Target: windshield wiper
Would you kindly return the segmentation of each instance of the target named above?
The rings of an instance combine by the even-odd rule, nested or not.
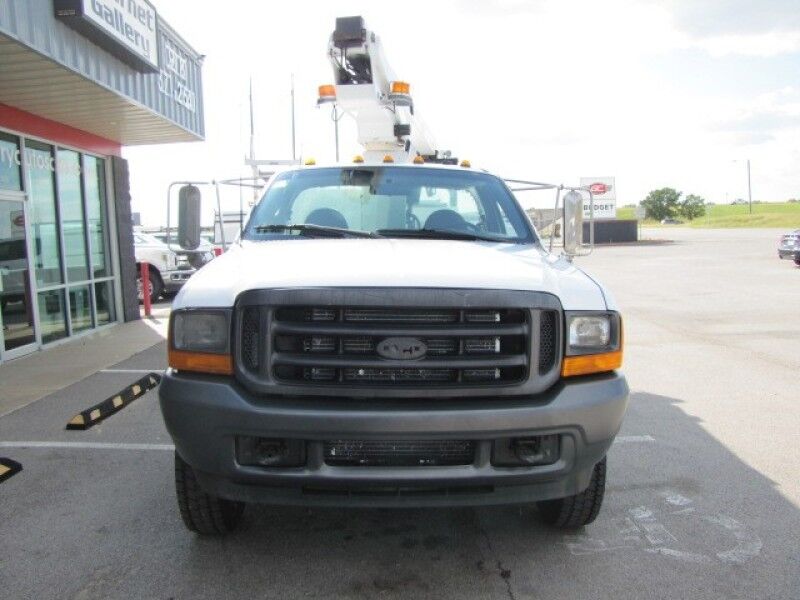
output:
[[[517,243],[519,239],[486,235],[478,233],[423,228],[421,229],[381,229],[376,232],[384,237],[402,237],[428,239],[442,239],[472,241],[483,241],[507,243]]]
[[[379,234],[371,232],[311,224],[272,224],[270,225],[259,225],[254,228],[257,233],[275,233],[296,231],[305,235],[317,235],[321,237],[349,237],[370,238],[381,237]]]

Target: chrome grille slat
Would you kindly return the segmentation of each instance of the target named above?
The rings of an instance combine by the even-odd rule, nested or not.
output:
[[[403,360],[391,360],[378,357],[351,355],[335,355],[317,354],[311,355],[277,353],[273,355],[273,363],[277,365],[333,367],[338,368],[354,367],[375,368],[447,368],[458,369],[488,367],[514,367],[527,365],[527,357],[523,355],[500,356],[494,355],[469,355],[453,357],[447,357],[427,358],[415,361]]]
[[[273,333],[288,334],[356,336],[373,335],[384,337],[406,336],[417,337],[462,337],[467,336],[478,337],[526,335],[528,331],[527,324],[500,324],[493,326],[480,325],[472,326],[464,324],[444,325],[434,325],[427,327],[406,326],[408,327],[359,326],[347,323],[328,323],[324,324],[276,321],[272,327]]]
[[[402,310],[379,308],[346,308],[343,312],[343,319],[347,322],[406,323],[453,323],[459,321],[459,310],[444,310],[410,309]]]

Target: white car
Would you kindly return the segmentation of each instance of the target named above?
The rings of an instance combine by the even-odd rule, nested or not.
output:
[[[189,261],[187,257],[183,256],[172,250],[164,243],[152,235],[140,232],[134,232],[134,245],[137,273],[137,281],[138,295],[141,302],[143,297],[140,265],[145,262],[149,264],[150,295],[151,301],[156,301],[164,293],[177,292],[184,284],[197,270]]]

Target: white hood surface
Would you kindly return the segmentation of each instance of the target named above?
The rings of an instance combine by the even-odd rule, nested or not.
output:
[[[536,246],[448,240],[393,239],[320,239],[297,238],[235,244],[226,253],[207,264],[184,285],[174,301],[173,309],[192,307],[232,307],[239,293],[252,289],[311,287],[391,287],[497,289],[547,292],[557,296],[566,310],[603,310],[607,308],[602,289],[587,275],[567,261],[545,253]]]

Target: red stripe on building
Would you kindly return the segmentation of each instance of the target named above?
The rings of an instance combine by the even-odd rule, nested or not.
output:
[[[19,109],[0,103],[0,128],[7,128],[26,135],[42,138],[61,145],[70,146],[89,152],[101,155],[121,155],[121,147],[119,143],[52,120],[47,119]]]

